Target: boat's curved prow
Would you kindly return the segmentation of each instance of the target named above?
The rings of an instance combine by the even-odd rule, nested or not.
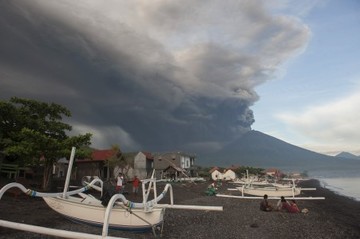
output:
[[[17,188],[19,189],[26,194],[28,194],[28,193],[30,189],[25,188],[22,184],[18,183],[14,183],[16,182],[7,184],[0,189],[0,199],[1,199],[4,193],[11,188]]]
[[[11,188],[17,188],[29,196],[36,197],[60,197],[64,194],[62,193],[49,193],[39,192],[31,189],[27,189],[26,187],[19,183],[14,182],[12,183],[7,184],[0,189],[0,199],[1,199],[4,193]],[[77,194],[88,190],[91,188],[99,189],[99,187],[94,185],[96,183],[100,182],[102,188],[103,183],[102,180],[98,179],[94,179],[93,181],[86,186],[76,190],[66,192],[65,196],[69,196]]]

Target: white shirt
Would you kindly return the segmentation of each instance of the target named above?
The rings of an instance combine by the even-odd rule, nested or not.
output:
[[[123,184],[123,177],[122,176],[118,176],[117,179],[117,186],[122,186]]]

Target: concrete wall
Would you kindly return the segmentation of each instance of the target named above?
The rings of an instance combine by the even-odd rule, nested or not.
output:
[[[143,179],[147,178],[147,161],[146,156],[144,153],[140,152],[135,156],[134,161],[134,169],[132,174],[132,178],[136,175],[140,180]]]

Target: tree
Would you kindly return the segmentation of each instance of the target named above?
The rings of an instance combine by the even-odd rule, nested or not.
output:
[[[134,164],[134,155],[132,154],[127,154],[123,153],[118,145],[112,145],[112,149],[114,153],[112,157],[108,159],[109,167],[109,168],[115,175],[115,176],[119,173],[120,173],[127,177],[129,176],[128,173],[131,168],[133,168]]]
[[[242,175],[245,176],[246,176],[247,171],[250,174],[257,175],[261,175],[259,176],[263,175],[263,173],[264,169],[260,168],[258,168],[247,166],[242,166],[238,168],[235,171],[236,174],[241,177]]]
[[[41,102],[33,100],[14,97],[7,101],[0,101],[0,150],[9,158],[21,165],[32,164],[44,164],[44,169],[43,188],[48,189],[52,174],[51,175],[52,166],[57,159],[70,155],[71,147],[77,147],[77,157],[86,156],[90,155],[90,151],[88,147],[90,144],[91,134],[87,134],[69,137],[66,132],[72,130],[72,126],[61,121],[63,116],[70,117],[71,113],[68,109],[58,104]]]
[[[213,168],[209,167],[203,167],[199,166],[195,166],[193,167],[197,167],[198,176],[200,177],[207,178],[211,178],[210,170]]]
[[[115,168],[116,168],[117,165],[124,160],[122,151],[121,151],[119,146],[117,145],[112,145],[112,150],[114,153],[107,161],[108,165],[107,170],[108,170],[107,175],[108,178],[106,179],[110,180]],[[111,175],[110,173],[111,171]]]

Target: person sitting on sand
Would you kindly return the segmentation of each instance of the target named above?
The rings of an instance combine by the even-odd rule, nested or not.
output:
[[[291,213],[299,213],[300,211],[300,210],[297,205],[295,200],[291,200],[290,204],[288,208],[288,212]]]
[[[215,186],[215,182],[213,182],[213,183],[209,185],[206,192],[205,192],[208,196],[212,196],[217,194],[217,188]]]
[[[273,207],[269,204],[268,199],[268,195],[266,194],[265,193],[264,198],[261,202],[260,205],[260,210],[268,212],[273,210]]]
[[[281,211],[285,210],[288,211],[288,207],[290,207],[290,203],[286,200],[284,196],[281,196],[281,198],[278,202],[276,208],[277,211]]]
[[[281,198],[277,205],[277,210],[281,211],[285,210],[286,212],[293,213],[299,213],[300,211],[295,201],[296,200],[291,200],[290,203],[286,201],[287,200],[283,197],[281,197]]]

